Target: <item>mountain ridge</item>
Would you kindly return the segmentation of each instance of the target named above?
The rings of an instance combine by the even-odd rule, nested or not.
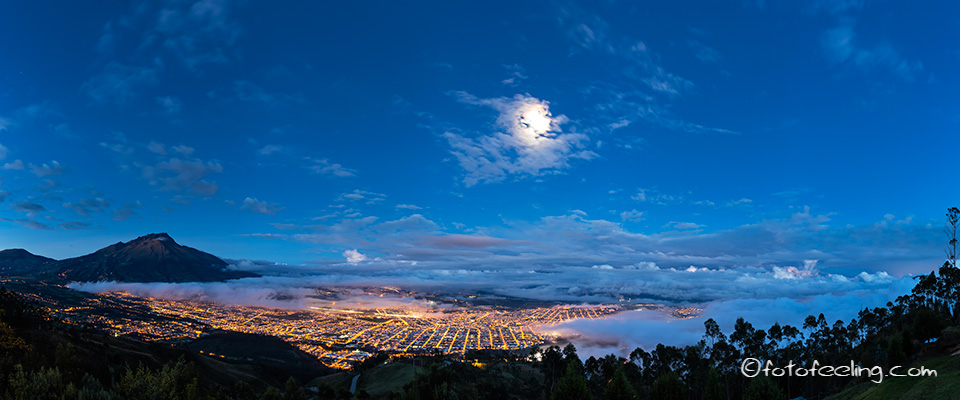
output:
[[[230,270],[227,263],[216,256],[178,243],[166,232],[148,234],[126,242],[118,242],[86,255],[59,260],[35,255],[23,249],[0,250],[0,273],[20,274],[24,273],[43,278],[52,275],[71,281],[176,282],[209,282],[261,276],[252,272]]]

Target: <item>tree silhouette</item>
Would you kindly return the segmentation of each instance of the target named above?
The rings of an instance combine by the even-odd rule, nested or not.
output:
[[[633,400],[637,399],[637,393],[630,384],[621,368],[617,368],[614,373],[612,378],[607,385],[602,396],[606,400]]]

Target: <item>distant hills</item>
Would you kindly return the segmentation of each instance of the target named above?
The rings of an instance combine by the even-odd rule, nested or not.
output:
[[[50,258],[34,255],[23,249],[0,250],[0,275],[28,275],[40,278],[57,278],[80,282],[91,281],[156,282],[209,282],[260,276],[251,272],[228,270],[226,262],[213,255],[178,243],[166,233],[156,233],[139,237],[128,242],[119,242],[87,255],[58,261]]]

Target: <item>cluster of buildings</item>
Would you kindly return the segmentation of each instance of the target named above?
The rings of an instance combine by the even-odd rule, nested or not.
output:
[[[289,310],[213,303],[142,298],[114,291],[89,300],[89,307],[100,309],[122,307],[132,312],[116,315],[89,312],[88,306],[57,310],[61,317],[90,325],[120,335],[131,335],[147,340],[184,341],[199,337],[205,330],[218,329],[278,337],[317,357],[328,366],[346,368],[371,356],[373,351],[384,351],[395,355],[432,353],[459,354],[482,349],[515,350],[543,344],[549,339],[539,328],[574,319],[591,319],[602,318],[623,310],[620,305],[560,306],[514,309],[462,306],[442,312],[421,313],[405,309],[358,309],[315,308],[308,310]]]

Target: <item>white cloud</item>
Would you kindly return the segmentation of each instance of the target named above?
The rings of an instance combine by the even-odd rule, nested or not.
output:
[[[301,95],[297,94],[273,93],[265,90],[252,82],[242,81],[235,81],[232,90],[232,98],[240,101],[264,103],[264,104],[275,107],[285,103],[301,103],[306,101]]]
[[[725,204],[728,206],[748,205],[754,202],[753,201],[752,199],[745,198],[741,198],[741,199],[733,201],[729,201]]]
[[[490,107],[500,112],[495,124],[504,131],[472,138],[448,131],[443,134],[452,148],[452,153],[466,172],[464,182],[468,187],[480,183],[498,182],[509,176],[538,176],[557,173],[568,167],[572,160],[581,159],[587,160],[597,157],[597,153],[584,149],[589,142],[588,136],[578,133],[562,133],[561,126],[569,120],[564,115],[554,116],[549,109],[549,103],[531,96],[518,94],[511,98],[480,99],[465,92],[455,92],[457,99],[464,103]]]
[[[356,264],[363,261],[367,260],[367,256],[361,253],[356,249],[351,249],[343,252],[343,256],[344,256],[348,263]]]
[[[634,209],[629,211],[624,211],[620,213],[620,216],[623,221],[637,222],[641,221],[645,218],[643,217],[644,213]]]
[[[153,141],[151,141],[148,145],[147,147],[150,152],[161,155],[167,155],[167,152],[164,145],[160,143]]]
[[[517,64],[513,64],[511,65],[503,65],[509,73],[509,77],[501,81],[504,85],[511,86],[516,86],[521,81],[528,78],[525,70],[521,65]]]
[[[162,108],[163,112],[168,115],[177,115],[181,113],[183,105],[182,101],[178,98],[174,96],[164,96],[162,97],[156,97],[156,101],[158,105]]]
[[[0,145],[0,160],[2,160],[6,158],[8,154],[8,149],[4,146],[1,143]]]
[[[306,168],[315,174],[330,175],[341,177],[350,177],[355,176],[356,171],[345,167],[337,163],[332,163],[325,159],[309,159],[313,162]]]
[[[161,63],[156,62],[152,65],[143,67],[126,65],[116,62],[109,62],[100,73],[92,77],[81,86],[94,101],[101,104],[111,103],[121,105],[128,103],[137,97],[139,91],[145,87],[154,86],[157,82],[157,76],[162,67]]]
[[[397,209],[401,209],[418,210],[422,209],[422,207],[410,204],[399,204],[395,206]]]
[[[700,229],[706,226],[705,225],[689,222],[680,222],[672,221],[664,227],[673,227],[674,229],[687,230],[691,230]]]
[[[194,148],[187,146],[183,145],[180,145],[172,147],[173,150],[185,156],[192,156],[195,150]]]
[[[29,169],[38,177],[50,175],[58,175],[66,172],[67,168],[63,166],[58,162],[54,160],[49,164],[43,163],[45,164],[39,165],[29,164]],[[20,161],[18,159],[15,163]]]
[[[239,24],[235,22],[231,16],[235,3],[223,0],[171,1],[139,4],[133,11],[106,23],[96,46],[97,50],[106,57],[113,57],[126,52],[146,55],[159,61],[169,57],[191,70],[195,70],[203,64],[228,62],[232,57],[231,51],[242,30]]]
[[[636,194],[632,195],[630,199],[640,202],[648,202],[653,204],[662,205],[681,203],[685,200],[683,196],[664,193],[656,189],[652,189],[638,188]]]
[[[354,191],[340,194],[337,199],[339,201],[361,201],[370,204],[381,202],[388,197],[384,194],[356,189]]]
[[[241,208],[256,213],[271,215],[273,215],[285,208],[276,204],[260,201],[256,198],[246,197],[242,203]]]
[[[271,145],[266,145],[258,150],[259,155],[268,155],[279,152],[283,151],[285,149],[284,147],[280,145],[270,144]]]
[[[5,163],[3,166],[3,169],[8,170],[22,170],[26,167],[22,161],[18,159],[14,161],[9,163]]]
[[[697,40],[691,40],[687,43],[696,51],[695,56],[696,58],[705,63],[715,64],[719,62],[721,58],[718,51],[715,49],[705,45]]]
[[[923,63],[916,61],[911,61],[903,57],[889,43],[880,43],[869,49],[860,47],[852,26],[847,25],[825,31],[821,36],[821,44],[829,61],[838,64],[856,68],[864,72],[880,71],[895,75],[908,82],[916,80],[917,75],[924,72]]]

